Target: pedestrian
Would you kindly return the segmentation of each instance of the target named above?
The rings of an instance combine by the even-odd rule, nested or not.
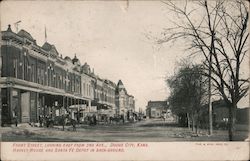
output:
[[[47,114],[45,117],[45,124],[48,129],[49,126],[49,116]]]
[[[18,122],[17,113],[17,107],[15,106],[13,110],[13,114],[12,112],[13,116],[13,123],[14,121],[16,128],[18,126]]]
[[[112,124],[112,120],[113,120],[112,116],[109,116],[109,123]]]
[[[77,122],[79,125],[80,121],[80,115],[78,110],[77,115]]]
[[[97,123],[96,115],[94,113],[93,118],[93,125],[96,125]]]
[[[165,113],[163,114],[164,120],[165,123],[167,118],[167,113]]]
[[[46,117],[46,126],[47,128],[52,127],[53,127],[53,122],[52,118],[48,115]]]
[[[39,115],[39,127],[42,127],[43,118],[42,115]]]
[[[86,118],[86,122],[89,126],[90,125],[91,119],[89,115],[87,115]]]
[[[72,127],[73,131],[76,131],[76,127],[77,121],[76,120],[71,118],[70,120]]]
[[[64,113],[61,118],[61,122],[63,130],[64,132],[65,122],[65,118]]]
[[[121,118],[124,125],[125,121],[124,115],[121,115]]]
[[[105,124],[108,124],[108,117],[109,116],[105,115],[104,120]]]
[[[17,128],[18,124],[18,120],[16,115],[14,118],[15,125]]]

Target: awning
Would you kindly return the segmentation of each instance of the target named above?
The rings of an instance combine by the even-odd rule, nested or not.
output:
[[[62,96],[71,97],[75,99],[80,99],[88,101],[90,99],[86,99],[80,96],[80,93],[79,95],[69,94],[71,93],[66,93],[64,90],[55,88],[54,87],[44,86],[33,82],[29,82],[25,80],[16,79],[16,78],[7,77],[4,77],[0,78],[0,88],[6,88],[10,87],[18,89],[26,90],[41,93],[53,95],[57,95]]]

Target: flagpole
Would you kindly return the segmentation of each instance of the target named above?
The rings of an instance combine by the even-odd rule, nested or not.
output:
[[[47,42],[47,37],[46,26],[45,27],[45,42]]]

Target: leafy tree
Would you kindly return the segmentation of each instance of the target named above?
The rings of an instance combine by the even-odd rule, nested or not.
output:
[[[206,92],[204,80],[202,77],[202,69],[200,65],[198,65],[182,64],[180,68],[175,75],[166,80],[171,92],[169,99],[168,99],[173,112],[178,115],[185,113],[187,114],[188,122],[188,127],[192,122],[192,130],[197,132],[198,120],[199,113],[201,109],[201,107],[204,103]]]

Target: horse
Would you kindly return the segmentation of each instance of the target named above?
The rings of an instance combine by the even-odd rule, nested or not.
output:
[[[44,122],[47,128],[52,127],[53,127],[54,123],[53,119],[47,116],[44,118]]]
[[[112,125],[113,122],[118,123],[120,122],[121,118],[119,117],[114,117],[110,116],[109,119],[109,120]]]
[[[77,121],[74,119],[70,118],[69,120],[69,124],[73,126],[72,127],[73,131],[76,131],[76,127]]]

